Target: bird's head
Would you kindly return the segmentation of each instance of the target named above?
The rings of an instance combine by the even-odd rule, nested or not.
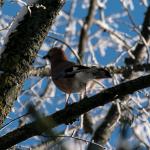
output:
[[[46,56],[43,57],[49,59],[51,63],[61,61],[67,60],[66,56],[65,55],[63,50],[61,49],[63,48],[57,47],[55,47],[51,48],[49,52],[48,52]]]

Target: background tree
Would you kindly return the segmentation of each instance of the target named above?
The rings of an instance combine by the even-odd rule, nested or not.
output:
[[[15,1],[14,7],[17,9],[16,4],[21,5],[20,14],[13,19],[5,15],[5,11],[8,6],[7,2],[1,4],[3,10],[1,24],[0,34],[2,35],[1,42],[1,53],[0,68],[1,72],[0,81],[0,120],[3,127],[1,129],[0,148],[5,149],[17,144],[14,148],[18,147],[25,148],[32,147],[32,149],[40,148],[47,149],[56,149],[60,148],[65,149],[70,147],[76,149],[102,149],[106,148],[125,149],[148,149],[150,146],[149,137],[149,96],[150,76],[148,74],[150,69],[149,58],[149,28],[150,8],[147,1],[127,1],[123,0],[112,2],[105,0],[82,0],[67,1],[57,0],[51,0],[19,1]],[[87,97],[80,101],[80,94],[72,94],[69,99],[70,105],[65,108],[65,94],[57,90],[50,77],[50,68],[48,63],[42,58],[50,48],[56,46],[61,46],[70,60],[87,65],[105,66],[112,73],[112,79],[100,81],[95,81],[86,89]],[[22,143],[21,142],[35,135],[41,135],[37,137]],[[22,115],[16,122],[12,119]],[[55,127],[55,131],[50,130]],[[13,23],[9,25],[12,19]],[[33,67],[31,65],[34,60]]]

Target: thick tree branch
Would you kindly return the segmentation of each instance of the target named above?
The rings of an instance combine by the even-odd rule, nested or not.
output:
[[[11,108],[13,101],[16,99],[19,92],[21,88],[21,86],[28,73],[31,64],[36,55],[37,51],[40,47],[48,32],[54,20],[60,9],[64,3],[65,0],[40,0],[36,3],[44,5],[46,9],[34,7],[31,8],[31,14],[28,12],[24,17],[24,18],[19,24],[15,32],[14,32],[9,36],[9,40],[3,53],[0,60],[0,70],[4,72],[4,73],[0,75],[0,84],[1,82],[0,89],[0,124],[3,122],[6,116],[9,112]]]
[[[5,149],[10,147],[33,136],[42,134],[42,133],[47,131],[47,130],[55,127],[61,124],[65,123],[70,123],[75,120],[74,119],[96,107],[105,105],[106,104],[124,96],[128,94],[133,94],[133,92],[137,91],[144,88],[150,87],[150,75],[148,75],[123,83],[114,87],[109,88],[105,90],[100,93],[89,98],[85,98],[82,100],[76,103],[67,106],[66,108],[55,113],[50,116],[43,118],[40,120],[35,121],[32,123],[28,124],[5,135],[0,138],[0,149]],[[40,124],[41,120],[43,122],[44,119],[44,122],[47,122],[51,125],[48,127],[41,127]]]

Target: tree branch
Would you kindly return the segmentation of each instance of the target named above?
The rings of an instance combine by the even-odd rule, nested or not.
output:
[[[146,53],[146,46],[144,42],[140,42],[140,40],[136,47],[134,51],[133,52],[134,57],[135,55],[135,59],[130,58],[126,58],[125,61],[126,65],[131,65],[139,63],[141,63],[141,60],[142,62],[144,58]],[[144,22],[143,23],[141,33],[142,37],[144,38],[148,45],[150,45],[150,32],[149,28],[150,24],[150,6],[149,6],[145,14]]]
[[[150,71],[150,64],[136,64],[138,65],[128,66],[124,66],[126,67],[122,66],[118,67],[120,66],[111,66],[107,67],[108,69],[109,70],[115,74],[131,74],[133,72],[145,72],[143,71],[148,72]]]
[[[82,60],[84,48],[85,48],[85,42],[86,44],[88,34],[87,34],[89,29],[91,26],[92,22],[95,9],[96,4],[96,0],[90,0],[90,3],[88,13],[85,19],[85,21],[81,30],[79,41],[78,50],[78,55],[80,56],[81,60]]]
[[[128,94],[132,94],[137,91],[144,88],[150,87],[150,75],[148,75],[133,80],[122,83],[121,84],[107,89],[98,94],[93,96],[89,98],[85,98],[82,100],[76,103],[69,105],[64,109],[57,112],[47,117],[38,120],[19,128],[5,135],[0,138],[0,149],[5,149],[10,147],[33,136],[42,134],[42,133],[47,131],[47,130],[55,127],[59,125],[64,123],[66,124],[70,123],[75,120],[74,119],[87,112],[99,106],[102,106],[119,98]],[[40,126],[40,122],[43,122],[44,119],[44,122],[48,122],[50,125],[49,127],[45,126],[47,127]]]
[[[114,129],[113,126],[118,118],[118,114],[119,114],[117,109],[116,104],[112,104],[111,109],[110,108],[104,120],[100,126],[99,125],[95,132],[93,137],[93,141],[102,145],[105,145],[106,143],[106,142],[110,136],[110,135]],[[103,150],[103,148],[99,147],[98,146],[91,143],[90,143],[87,150]]]

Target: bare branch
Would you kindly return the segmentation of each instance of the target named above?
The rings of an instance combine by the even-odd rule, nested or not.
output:
[[[144,42],[139,42],[136,47],[134,51],[133,52],[133,53],[135,57],[135,59],[130,58],[126,58],[125,61],[126,65],[132,65],[138,63],[140,63],[142,60],[143,62],[143,60],[145,56],[146,53],[147,55],[146,50],[147,48]],[[150,27],[149,29],[150,25],[150,6],[149,6],[145,15],[145,16],[142,28],[141,34],[142,36],[145,40],[148,46],[149,44],[150,46]]]
[[[78,53],[82,61],[83,53],[83,52],[85,48],[85,44],[87,40],[88,36],[88,33],[87,35],[89,28],[90,28],[93,21],[93,17],[95,9],[96,4],[96,0],[90,0],[90,5],[87,16],[86,15],[85,21],[81,30],[79,41],[78,49]]]
[[[39,77],[47,76],[51,76],[51,69],[49,68],[44,67],[42,68],[36,68],[30,69],[28,76],[41,76]]]
[[[107,149],[105,147],[92,141],[91,141],[78,137],[65,135],[56,135],[55,138],[64,138],[62,139],[67,138],[71,138],[75,140],[81,141],[85,143],[90,143],[100,148],[105,149]],[[49,138],[51,137],[55,137],[53,136],[43,136]]]
[[[150,70],[150,64],[140,64],[136,65],[130,66],[121,67],[123,66],[118,67],[120,66],[116,67],[118,66],[108,66],[107,69],[111,71],[109,72],[112,72],[114,74],[130,74],[132,72],[141,72],[139,71],[144,72],[149,72]]]
[[[112,126],[114,123],[115,125],[115,123],[118,118],[118,112],[117,108],[115,104],[113,104],[111,108],[107,114],[107,115],[101,125],[97,128],[93,137],[92,140],[96,142],[97,143],[101,143],[99,144],[105,145],[110,135],[114,129]],[[90,143],[87,150],[103,150],[102,148],[98,147],[95,145],[91,143]],[[106,131],[107,129],[107,133]]]

